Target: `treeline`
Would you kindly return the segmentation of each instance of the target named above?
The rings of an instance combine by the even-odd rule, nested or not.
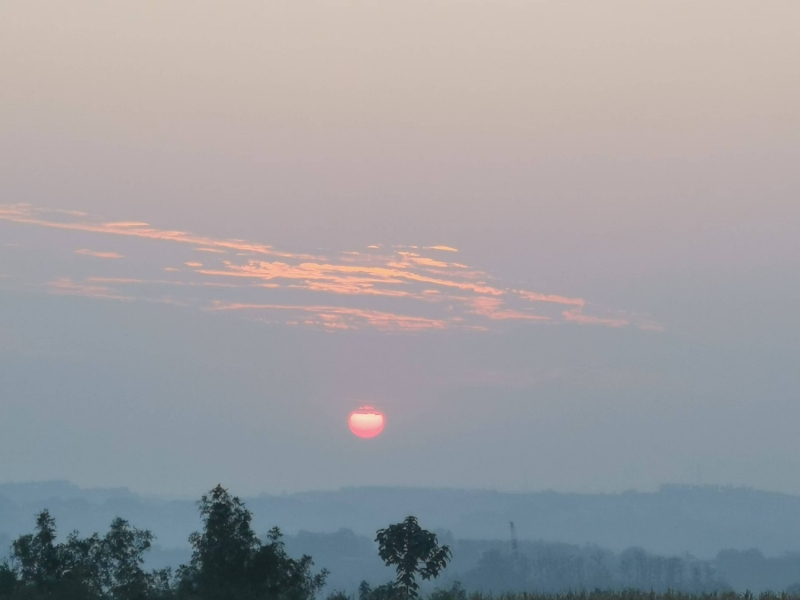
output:
[[[515,545],[465,540],[456,542],[447,531],[437,535],[421,528],[413,516],[379,531],[374,542],[344,529],[336,534],[301,534],[290,541],[303,543],[288,550],[280,530],[274,528],[261,538],[253,531],[251,511],[224,488],[218,485],[198,502],[203,529],[189,536],[191,554],[185,564],[175,568],[146,569],[146,555],[152,548],[154,535],[115,517],[106,533],[81,537],[77,531],[59,539],[55,521],[46,509],[37,516],[33,533],[21,535],[10,544],[10,556],[0,564],[0,600],[267,600],[313,600],[324,588],[329,574],[325,568],[316,573],[309,551],[319,551],[326,567],[332,555],[338,556],[337,570],[349,562],[378,587],[359,579],[357,594],[354,584],[336,588],[329,595],[327,600],[414,600],[422,591],[433,600],[482,600],[484,594],[515,600],[535,600],[540,597],[599,600],[636,600],[644,597],[632,591],[589,594],[563,594],[570,590],[648,590],[647,600],[679,600],[683,598],[738,598],[719,576],[712,562],[699,560],[688,555],[668,557],[650,554],[637,547],[616,554],[600,547],[524,542]],[[722,557],[746,571],[748,553],[731,553]],[[449,574],[435,587],[421,588],[423,581],[436,579],[449,564]],[[363,569],[365,553],[378,560],[380,570]],[[388,575],[387,566],[395,572],[397,578],[385,584]],[[789,592],[800,592],[800,586],[788,586]],[[439,536],[451,544],[439,545]],[[453,560],[451,545],[455,548],[457,558]],[[800,597],[783,594],[780,598]]]
[[[458,581],[468,591],[498,594],[508,592],[564,593],[570,590],[617,589],[671,590],[697,593],[728,590],[734,587],[722,571],[735,576],[748,573],[744,566],[739,564],[738,573],[730,573],[730,559],[723,562],[702,560],[690,555],[666,556],[650,553],[635,547],[618,553],[595,545],[579,545],[548,542],[520,541],[516,553],[509,541],[487,540],[455,540],[449,532],[439,530],[439,537],[453,549],[453,559],[438,584],[448,586]],[[356,535],[349,529],[332,533],[301,533],[286,538],[289,552],[311,554],[317,563],[330,569],[329,588],[355,591],[361,578],[377,582],[386,578],[386,569],[376,555],[371,538]],[[772,589],[782,590],[800,579],[800,564],[792,575],[788,563],[786,577],[776,579],[783,584]],[[756,562],[752,568],[758,570],[762,565]],[[769,589],[769,585],[762,585],[755,589]],[[428,585],[425,590],[431,592],[434,586]],[[736,584],[744,580],[738,576]],[[746,585],[735,589],[747,589]]]
[[[478,592],[468,593],[462,588],[456,586],[450,589],[438,589],[430,594],[429,600],[800,600],[800,595],[783,592],[779,593],[771,592],[766,592],[756,595],[750,592],[739,593],[728,591],[696,594],[676,591],[658,592],[634,589],[614,591],[603,591],[599,590],[567,592],[560,594],[554,594],[523,592],[492,595]]]
[[[312,573],[313,562],[308,555],[295,560],[286,553],[279,529],[272,529],[264,542],[258,538],[251,527],[252,515],[238,498],[230,495],[224,488],[218,486],[198,502],[204,530],[191,535],[189,541],[192,548],[191,560],[177,569],[144,570],[144,555],[151,547],[153,536],[149,531],[139,530],[120,518],[114,520],[106,534],[82,537],[76,532],[69,534],[63,542],[57,542],[56,523],[46,510],[37,515],[34,533],[20,536],[12,544],[10,557],[0,568],[0,598],[7,600],[33,600],[37,599],[68,600],[255,600],[265,598],[280,600],[311,600],[324,585],[326,572]]]
[[[312,600],[325,584],[328,571],[312,572],[313,561],[307,554],[296,560],[288,556],[279,528],[271,529],[263,542],[252,529],[252,514],[240,499],[231,495],[220,485],[198,502],[204,529],[188,537],[192,552],[189,562],[173,571],[169,568],[146,571],[143,556],[151,547],[153,536],[149,531],[137,529],[121,518],[115,518],[105,536],[96,534],[83,538],[76,532],[69,534],[63,542],[58,541],[55,521],[46,509],[37,516],[34,533],[22,535],[12,543],[10,557],[0,567],[0,599],[11,600],[36,599],[69,600]],[[377,552],[384,565],[394,568],[396,579],[373,589],[365,580],[359,587],[359,600],[415,600],[419,594],[419,580],[434,580],[452,559],[450,547],[439,544],[437,535],[422,528],[413,515],[376,532]],[[329,600],[349,600],[343,592],[329,595]]]
[[[345,527],[372,541],[375,531],[404,511],[452,532],[458,540],[508,540],[508,522],[513,520],[523,539],[558,540],[565,543],[583,545],[588,539],[603,547],[619,549],[638,545],[663,555],[687,553],[710,558],[720,550],[757,548],[768,557],[781,557],[785,553],[800,550],[800,497],[737,488],[687,487],[664,486],[656,493],[588,494],[503,492],[392,487],[376,488],[345,488],[338,490],[252,496],[243,500],[254,514],[253,529],[262,534],[277,522],[285,532],[309,531],[332,532]],[[168,550],[185,546],[188,535],[197,528],[195,501],[188,500],[145,498],[125,489],[82,489],[64,482],[0,484],[0,551],[2,555],[12,539],[30,530],[32,516],[47,507],[56,517],[61,530],[104,531],[115,516],[121,516],[157,534],[156,544]],[[176,562],[153,559],[153,566]],[[3,533],[10,535],[7,543],[2,541]]]
[[[615,589],[637,589],[664,592],[670,590],[691,593],[707,593],[731,589],[729,585],[720,580],[712,563],[689,556],[664,557],[650,554],[639,548],[631,548],[618,554],[598,547],[576,547],[554,544],[540,544],[529,550],[522,546],[518,552],[494,549],[484,552],[475,567],[458,576],[467,589],[495,593],[518,591],[545,593],[563,593],[570,590]]]

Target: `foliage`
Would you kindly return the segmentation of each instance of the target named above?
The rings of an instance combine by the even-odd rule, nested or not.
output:
[[[394,600],[397,595],[397,590],[394,582],[392,582],[373,588],[366,581],[362,581],[359,587],[359,600]]]
[[[518,553],[511,550],[507,542],[461,540],[456,547],[458,559],[449,568],[459,571],[459,579],[468,590],[494,593],[515,592],[534,592],[542,594],[562,593],[572,590],[603,590],[640,589],[664,592],[704,593],[731,589],[727,574],[721,575],[718,561],[701,560],[688,554],[677,556],[667,556],[648,553],[641,548],[633,547],[618,553],[592,545],[577,545],[524,541],[520,541]],[[795,579],[789,579],[778,589],[783,589]]]
[[[269,531],[267,543],[262,543],[251,529],[251,514],[239,499],[230,495],[221,485],[200,499],[199,507],[204,526],[203,531],[190,536],[193,554],[189,565],[180,567],[174,581],[169,570],[145,572],[143,555],[151,548],[153,536],[149,531],[137,529],[121,518],[114,519],[104,537],[97,534],[82,538],[75,531],[59,544],[55,520],[46,510],[38,514],[34,533],[21,536],[12,543],[10,562],[0,565],[0,600],[261,600],[311,600],[324,585],[327,571],[312,575],[313,560],[307,555],[295,561],[286,554],[279,529]]]
[[[127,521],[119,518],[114,520],[105,536],[101,537],[97,534],[82,539],[77,532],[69,533],[65,542],[58,543],[56,523],[46,509],[37,516],[34,533],[21,536],[12,543],[10,563],[0,567],[0,598],[69,598],[73,600],[107,599],[112,600],[143,600],[156,597],[154,592],[164,587],[153,584],[168,578],[167,571],[147,573],[143,570],[143,555],[150,547],[153,537],[150,532],[131,527]]]
[[[379,555],[388,567],[396,564],[397,578],[395,584],[397,589],[406,597],[414,598],[418,596],[419,586],[416,581],[417,574],[425,580],[437,577],[446,566],[452,555],[448,545],[439,546],[437,536],[433,533],[421,528],[416,518],[410,515],[403,522],[391,525],[387,528],[378,531],[376,541],[379,545]]]
[[[296,561],[287,555],[279,528],[273,528],[268,534],[268,543],[262,543],[251,529],[252,516],[238,497],[231,496],[226,489],[219,485],[200,499],[199,508],[204,525],[203,533],[194,533],[190,538],[193,554],[189,565],[180,567],[178,574],[178,598],[205,600],[255,600],[265,598],[280,600],[310,600],[324,585],[327,574],[325,570],[315,575],[311,573],[312,559],[307,555]]]
[[[455,581],[449,589],[442,588],[438,588],[433,591],[430,596],[430,600],[468,600],[468,594],[463,588],[459,581]]]
[[[631,590],[611,591],[598,590],[590,591],[586,590],[559,594],[533,593],[524,592],[516,593],[507,593],[496,595],[477,593],[471,593],[467,595],[467,600],[800,600],[800,596],[784,593],[777,593],[767,592],[757,595],[747,592],[740,594],[733,592],[691,593],[670,591],[659,593],[643,590]]]
[[[252,515],[242,502],[219,485],[198,501],[203,530],[190,536],[192,559],[173,576],[169,570],[147,572],[143,561],[155,538],[149,531],[137,529],[122,518],[114,518],[107,532],[83,537],[76,532],[59,537],[54,518],[46,510],[37,515],[33,532],[14,539],[9,560],[0,564],[0,600],[312,600],[325,584],[327,572],[312,573],[313,562],[307,554],[295,560],[286,553],[280,530],[273,528],[263,541],[251,530]],[[617,555],[599,548],[524,542],[516,553],[494,548],[482,553],[477,566],[463,573],[467,590],[487,589],[497,594],[469,593],[456,582],[448,588],[437,588],[427,598],[434,600],[755,600],[753,595],[726,591],[711,563],[686,555],[677,558],[652,555],[640,548],[630,548]],[[437,536],[421,528],[413,516],[377,532],[378,554],[387,565],[396,567],[397,581],[373,588],[364,580],[359,587],[357,600],[410,600],[420,596],[416,578],[434,579],[452,562],[450,547],[439,543]],[[720,554],[735,569],[754,560],[753,552],[731,552]],[[794,585],[782,594],[761,594],[758,600],[800,600],[800,585]],[[353,534],[337,537],[335,547],[341,551],[343,541],[356,546]],[[342,592],[332,592],[326,600],[355,600]],[[458,546],[459,561],[469,548]],[[516,593],[504,593],[510,589],[527,590]],[[572,593],[554,593],[566,589],[577,590]]]

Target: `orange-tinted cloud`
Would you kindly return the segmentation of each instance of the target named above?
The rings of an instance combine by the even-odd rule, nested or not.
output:
[[[411,257],[411,262],[417,265],[423,266],[440,267],[446,268],[450,265],[448,263],[427,258],[423,257]]]
[[[120,236],[146,244],[159,243],[158,253],[146,252],[142,255],[162,257],[163,265],[130,258],[115,265],[115,273],[109,273],[106,266],[102,274],[115,277],[91,277],[80,284],[67,277],[52,280],[48,288],[52,293],[153,301],[153,291],[159,286],[170,286],[177,296],[162,300],[204,309],[219,300],[222,306],[278,311],[297,310],[291,322],[310,324],[332,330],[371,327],[383,330],[415,331],[454,328],[476,331],[504,327],[503,322],[562,322],[619,327],[630,323],[644,329],[656,329],[660,326],[627,317],[608,317],[581,298],[511,288],[486,272],[462,263],[450,263],[425,251],[458,252],[451,246],[386,246],[372,243],[365,251],[344,251],[328,256],[280,251],[267,244],[202,236],[183,231],[159,229],[143,221],[104,221],[76,211],[51,211],[26,205],[0,205],[0,220],[68,232],[69,237]],[[77,254],[102,258],[121,258],[117,253],[78,249]],[[204,252],[203,262],[195,261],[189,252]]]
[[[505,303],[500,299],[493,297],[477,297],[470,300],[469,303],[472,308],[472,313],[480,315],[493,320],[517,320],[540,321],[550,321],[549,317],[541,315],[536,315],[529,313],[520,311],[501,308]]]
[[[562,311],[563,318],[568,322],[583,324],[602,325],[612,327],[622,327],[630,324],[628,320],[620,318],[604,318],[582,314],[578,308],[573,310]]]
[[[106,259],[117,259],[124,258],[124,256],[116,252],[111,252],[95,251],[85,248],[80,249],[76,249],[73,253],[80,255]]]
[[[204,281],[197,282],[181,281],[174,281],[162,279],[140,279],[136,278],[104,277],[93,276],[87,278],[86,283],[93,284],[99,283],[111,285],[124,285],[129,286],[136,285],[157,287],[162,286],[185,287],[220,288],[236,289],[238,286],[232,283]]]
[[[280,278],[287,279],[324,279],[336,281],[341,279],[340,274],[365,276],[373,283],[393,283],[412,282],[425,283],[450,288],[455,288],[480,294],[503,295],[505,291],[489,286],[455,279],[435,278],[408,270],[388,267],[374,267],[366,265],[340,265],[328,263],[302,263],[298,265],[291,265],[281,262],[250,261],[245,265],[237,265],[229,261],[225,261],[226,270],[204,270],[200,272],[209,275],[255,278],[267,280]]]
[[[443,329],[447,327],[447,321],[440,319],[435,319],[397,314],[381,311],[331,306],[302,306],[267,304],[246,304],[235,303],[231,304],[216,304],[209,310],[222,311],[247,310],[263,310],[298,311],[315,314],[320,323],[336,321],[345,325],[350,321],[356,324],[360,321],[381,330],[394,331],[419,331],[433,329]],[[315,321],[310,322],[306,320],[307,324],[320,324]]]
[[[299,284],[292,284],[288,287],[295,289],[304,289],[312,291],[338,294],[351,295],[381,296],[392,297],[411,297],[411,292],[394,289],[379,289],[368,283],[346,282],[342,281],[338,282],[329,282],[311,281]],[[274,287],[281,287],[275,283]]]
[[[0,219],[22,224],[28,224],[57,229],[134,237],[211,247],[229,249],[290,258],[315,259],[315,255],[296,254],[274,251],[270,245],[250,243],[240,240],[226,240],[203,237],[180,231],[156,229],[143,222],[110,222],[100,223],[89,221],[63,222],[44,219],[38,216],[41,213],[51,212],[23,205],[14,205],[0,210]]]
[[[544,302],[578,306],[582,307],[586,305],[586,301],[580,298],[571,298],[562,296],[547,294],[543,294],[522,290],[518,290],[517,293],[524,299],[534,302]]]
[[[113,229],[140,228],[144,228],[149,227],[149,223],[141,222],[107,222],[103,224],[106,228]]]
[[[114,292],[108,287],[104,286],[76,283],[67,278],[61,278],[47,283],[48,291],[53,294],[62,295],[84,296],[85,297],[116,300],[129,301],[134,299],[133,297],[121,295]]]

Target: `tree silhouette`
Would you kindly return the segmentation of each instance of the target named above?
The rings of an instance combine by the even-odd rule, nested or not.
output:
[[[36,518],[35,533],[21,536],[12,543],[12,555],[18,567],[18,574],[21,581],[44,591],[50,591],[62,577],[63,573],[58,555],[59,553],[55,543],[57,533],[55,521],[47,510],[43,510]]]
[[[379,544],[379,555],[387,566],[396,565],[397,576],[395,586],[408,598],[417,598],[419,586],[416,581],[417,574],[425,580],[437,577],[447,564],[452,555],[448,545],[439,546],[437,536],[433,533],[423,529],[419,525],[416,517],[409,516],[404,521],[379,530],[375,541]]]
[[[202,597],[214,598],[241,586],[246,577],[246,569],[260,546],[259,540],[251,528],[252,516],[238,497],[231,496],[221,485],[217,485],[208,495],[203,495],[198,503],[199,509],[204,525],[203,533],[194,532],[190,537],[189,541],[193,549],[190,565],[181,571],[181,579],[185,590],[196,591]]]
[[[99,544],[100,551],[98,559],[100,569],[100,584],[112,597],[122,600],[136,600],[149,597],[155,581],[165,575],[158,572],[151,574],[146,573],[143,568],[144,559],[143,554],[150,549],[154,537],[150,531],[137,529],[121,518],[116,518],[111,524],[109,530]]]
[[[267,545],[261,542],[251,528],[252,515],[239,498],[231,495],[219,484],[198,502],[204,526],[202,533],[194,533],[190,538],[193,552],[190,564],[179,569],[179,595],[186,598],[208,600],[245,600],[266,598],[285,600],[310,600],[324,584],[327,574],[325,570],[315,576],[311,574],[312,559],[305,555],[299,560],[290,559],[286,554],[279,529],[274,528],[269,532]]]
[[[55,521],[46,509],[37,516],[35,533],[21,536],[12,543],[10,564],[0,566],[0,597],[85,599],[142,600],[154,597],[158,590],[169,589],[165,582],[168,577],[166,571],[147,573],[143,570],[143,553],[149,549],[153,538],[150,532],[132,527],[123,519],[115,518],[106,536],[100,537],[97,533],[82,539],[77,532],[71,532],[63,543],[56,543],[57,531]]]
[[[96,534],[83,538],[75,531],[59,544],[55,521],[46,509],[38,515],[34,533],[22,535],[13,542],[9,560],[0,562],[0,600],[239,600],[311,600],[324,585],[328,571],[312,574],[313,561],[309,555],[294,560],[287,555],[279,529],[273,528],[262,543],[251,528],[252,515],[240,500],[218,485],[198,502],[204,528],[190,537],[193,552],[189,566],[180,566],[174,581],[169,569],[145,572],[143,554],[150,549],[154,537],[150,532],[132,527],[125,519],[115,518],[105,536]]]

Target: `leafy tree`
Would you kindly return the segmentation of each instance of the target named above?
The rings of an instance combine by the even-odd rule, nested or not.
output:
[[[100,569],[99,576],[101,588],[115,599],[124,600],[137,600],[144,599],[153,594],[158,589],[163,592],[163,586],[153,586],[154,582],[164,577],[163,572],[146,573],[143,568],[144,559],[143,554],[151,548],[153,537],[151,532],[134,528],[123,518],[115,518],[104,538],[99,542],[96,560]]]
[[[219,484],[207,495],[203,495],[198,503],[205,530],[201,533],[195,532],[190,536],[189,541],[193,549],[191,561],[188,567],[182,567],[180,574],[184,590],[198,592],[201,597],[221,597],[233,587],[239,587],[246,578],[245,570],[259,548],[259,541],[251,527],[252,516],[238,497],[231,496],[226,489]]]
[[[15,574],[17,582],[16,586],[21,592],[39,595],[69,597],[79,600],[99,597],[100,591],[96,585],[95,569],[92,569],[91,554],[97,537],[80,540],[75,532],[70,534],[64,544],[56,544],[57,532],[55,521],[48,511],[44,510],[36,518],[35,533],[21,536],[12,543],[11,568]]]
[[[315,576],[311,572],[313,562],[309,555],[295,561],[286,554],[279,529],[275,528],[269,532],[268,543],[263,544],[251,528],[252,515],[239,498],[231,495],[219,484],[198,502],[204,526],[203,533],[194,533],[190,538],[193,552],[190,564],[178,569],[179,596],[207,600],[245,600],[266,598],[285,600],[309,600],[323,587],[327,574],[324,570]]]
[[[462,586],[460,582],[456,581],[451,586],[449,589],[436,588],[430,595],[430,600],[468,600],[468,595],[466,591]]]
[[[198,502],[205,528],[189,537],[194,551],[190,564],[180,568],[174,586],[169,569],[147,573],[143,567],[143,554],[151,548],[153,536],[149,531],[137,529],[121,518],[115,518],[105,536],[96,534],[83,538],[76,532],[69,534],[64,542],[58,543],[55,520],[46,510],[38,515],[34,533],[23,535],[12,543],[10,562],[0,564],[0,600],[233,600],[311,600],[324,585],[327,573],[312,574],[313,561],[308,555],[294,560],[287,555],[280,531],[276,527],[270,531],[265,542],[260,541],[251,528],[252,515],[238,498],[232,496],[220,485]]]
[[[390,582],[386,584],[373,588],[365,580],[360,583],[358,598],[360,600],[393,600],[397,595],[394,582]]]
[[[46,509],[37,516],[35,533],[21,536],[12,543],[11,562],[0,567],[0,597],[21,598],[68,598],[72,600],[145,600],[158,597],[166,598],[170,586],[164,584],[165,572],[146,573],[143,569],[143,553],[149,549],[153,538],[151,532],[131,527],[124,519],[115,519],[104,538],[96,534],[82,539],[76,531],[69,534],[65,542],[56,544],[57,531],[55,521]]]
[[[395,584],[397,589],[407,598],[417,598],[419,586],[416,581],[417,574],[425,580],[437,577],[452,556],[449,546],[445,545],[439,546],[437,536],[433,533],[423,529],[419,525],[416,517],[409,516],[404,521],[379,530],[375,541],[379,544],[379,555],[387,566],[396,565],[397,578]]]
[[[366,580],[362,580],[359,585],[359,600],[368,600],[371,591],[371,587]]]
[[[54,518],[50,515],[49,511],[45,510],[37,515],[35,533],[21,536],[12,543],[12,556],[17,566],[18,580],[24,584],[32,585],[44,591],[51,589],[61,578],[63,571],[55,543],[57,532]]]
[[[269,532],[267,537],[269,543],[261,546],[253,561],[252,576],[253,582],[261,597],[268,598],[277,598],[285,600],[311,600],[324,585],[329,571],[324,569],[318,574],[312,574],[313,561],[310,556],[304,555],[298,560],[290,558],[286,553],[280,530],[275,526]]]
[[[4,561],[0,566],[0,598],[9,598],[14,592],[18,585],[16,573],[13,568],[9,565],[7,561]]]

